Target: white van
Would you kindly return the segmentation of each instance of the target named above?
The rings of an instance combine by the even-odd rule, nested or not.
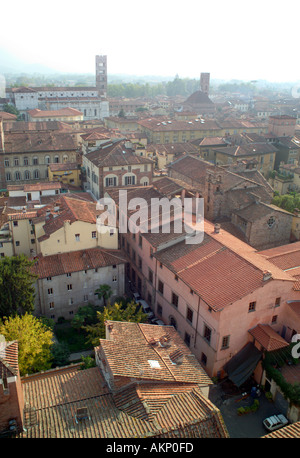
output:
[[[150,319],[154,317],[154,314],[149,306],[145,300],[140,299],[136,302],[141,305],[142,308],[144,313],[148,315],[148,319]]]

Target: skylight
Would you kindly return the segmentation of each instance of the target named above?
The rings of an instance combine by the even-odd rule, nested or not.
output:
[[[148,364],[149,363],[151,368],[160,368],[160,365],[158,361],[154,360],[148,360]]]

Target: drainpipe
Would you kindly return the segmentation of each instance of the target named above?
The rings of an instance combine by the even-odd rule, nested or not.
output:
[[[200,296],[198,296],[198,306],[197,313],[196,328],[194,343],[194,349],[196,346],[197,335],[198,323],[199,316],[200,302]]]

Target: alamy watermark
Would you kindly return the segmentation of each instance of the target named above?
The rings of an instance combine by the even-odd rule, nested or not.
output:
[[[185,198],[181,199],[176,197],[170,200],[166,197],[158,198],[151,198],[150,203],[143,198],[138,197],[133,198],[128,201],[127,190],[119,190],[118,209],[115,200],[109,197],[104,197],[98,200],[97,205],[97,210],[101,210],[102,212],[97,219],[97,229],[99,233],[106,233],[109,227],[115,227],[119,226],[119,233],[123,234],[128,232],[134,234],[139,233],[163,233],[168,234],[172,233],[185,235],[185,244],[198,244],[202,242],[204,237],[204,198]]]
[[[294,345],[291,352],[292,356],[292,357],[296,359],[300,357],[300,334],[296,334],[292,337],[291,341],[292,343],[296,343],[296,345]]]

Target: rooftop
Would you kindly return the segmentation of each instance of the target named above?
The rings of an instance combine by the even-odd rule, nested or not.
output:
[[[124,254],[119,250],[108,250],[97,247],[91,249],[69,252],[46,256],[40,254],[35,257],[35,264],[33,267],[33,272],[38,275],[40,279],[49,277],[53,277],[70,273],[88,270],[120,264],[124,264],[127,260]]]

